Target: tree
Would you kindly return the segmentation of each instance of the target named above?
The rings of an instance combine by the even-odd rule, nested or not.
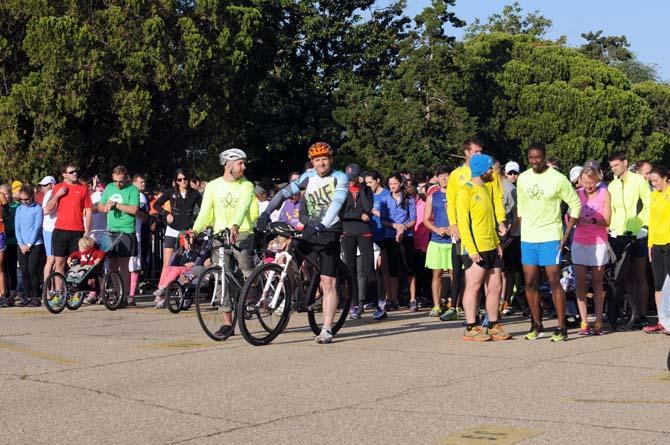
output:
[[[475,19],[473,23],[466,28],[466,38],[471,38],[482,33],[494,33],[498,32],[515,35],[518,34],[527,34],[540,37],[545,35],[552,25],[552,21],[546,18],[540,14],[539,10],[529,13],[524,17],[522,8],[518,1],[513,2],[515,3],[505,5],[501,13],[497,13],[489,16],[487,23],[481,24],[480,19]]]
[[[580,47],[579,51],[590,58],[608,64],[615,62],[624,62],[633,58],[632,52],[628,49],[630,46],[625,35],[617,36],[602,36],[603,30],[594,32],[582,33],[580,36],[588,42]]]

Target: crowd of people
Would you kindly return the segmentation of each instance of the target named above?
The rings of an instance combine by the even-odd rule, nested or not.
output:
[[[60,170],[60,182],[48,175],[35,185],[14,181],[0,186],[0,306],[40,306],[42,282],[53,270],[62,273],[76,261],[98,266],[104,258],[109,269],[121,273],[128,305],[134,305],[141,283],[153,279],[159,283],[153,297],[156,309],[165,307],[165,290],[169,281],[205,258],[184,255],[185,233],[229,229],[233,240],[240,248],[233,251],[245,279],[254,270],[255,231],[265,231],[270,221],[282,221],[302,231],[301,248],[320,263],[324,319],[323,329],[315,341],[328,344],[333,338],[330,328],[337,308],[336,279],[339,259],[349,267],[357,284],[349,319],[359,319],[368,311],[376,321],[406,305],[412,313],[426,307],[429,316],[445,322],[465,318],[464,341],[509,340],[502,320],[523,306],[530,315],[531,327],[525,338],[531,341],[544,335],[541,283],[548,285],[558,325],[550,339],[556,343],[567,340],[566,295],[561,281],[562,257],[568,251],[574,268],[580,335],[604,334],[605,268],[612,259],[612,244],[626,236],[638,239],[626,282],[641,314],[637,323],[646,333],[670,333],[666,326],[649,320],[649,284],[653,285],[656,307],[661,307],[661,290],[670,270],[670,193],[667,168],[639,160],[632,169],[624,152],[612,152],[607,160],[614,178],[607,184],[601,163],[591,160],[564,175],[557,159],[548,159],[543,144],[532,144],[526,151],[528,169],[522,172],[518,161],[502,164],[484,152],[480,142],[472,138],[462,144],[463,164],[451,172],[447,165],[392,173],[385,178],[377,171],[350,164],[342,172],[334,169],[333,149],[326,143],[314,143],[309,149],[305,173],[291,172],[283,184],[246,180],[247,154],[236,147],[220,153],[223,175],[207,183],[178,168],[169,187],[149,194],[144,173],[130,174],[123,165],[113,169],[105,186],[97,176],[83,177],[76,162],[65,163]],[[117,241],[107,253],[96,248],[96,241],[107,232]],[[220,335],[232,333],[232,307],[227,307]],[[91,290],[84,302],[98,303],[99,295]],[[593,296],[595,314],[588,314],[587,294]]]

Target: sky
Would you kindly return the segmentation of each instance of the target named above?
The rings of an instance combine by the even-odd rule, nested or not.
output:
[[[569,46],[578,46],[584,43],[580,33],[603,30],[603,35],[625,35],[631,45],[629,49],[636,54],[639,60],[647,64],[655,64],[660,80],[670,80],[670,53],[667,49],[667,43],[670,39],[670,0],[640,0],[636,1],[610,0],[518,0],[525,13],[537,10],[545,17],[553,21],[553,25],[546,37],[556,39],[563,35],[567,36]],[[458,17],[471,24],[478,17],[482,23],[492,14],[500,12],[505,5],[513,2],[513,0],[456,0],[454,11]],[[431,2],[430,0],[408,0],[407,14],[412,18]],[[454,36],[462,37],[463,29],[452,30]]]

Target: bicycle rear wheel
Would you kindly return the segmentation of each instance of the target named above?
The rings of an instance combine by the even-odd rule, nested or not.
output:
[[[339,331],[346,321],[351,304],[352,298],[352,292],[356,291],[349,268],[340,260],[337,267],[336,288],[338,303],[337,308],[331,328],[331,333],[334,335]],[[317,306],[320,306],[315,295],[311,295],[309,299],[308,318],[310,327],[315,335],[319,335],[323,324],[323,310],[317,310]]]
[[[240,333],[247,342],[255,346],[267,345],[281,333],[287,324],[290,315],[292,288],[289,280],[280,281],[283,269],[279,264],[269,263],[258,266],[246,281],[242,289],[237,308],[237,317]]]
[[[195,302],[196,312],[199,323],[206,335],[212,339],[218,341],[226,340],[231,335],[221,335],[216,332],[225,324],[224,313],[231,313],[232,317],[231,325],[234,330],[235,323],[235,308],[240,292],[240,288],[236,282],[228,275],[222,281],[222,272],[220,267],[216,266],[211,266],[204,270],[200,276],[196,281]]]
[[[165,298],[166,306],[171,313],[176,314],[181,311],[182,300],[184,292],[184,290],[180,283],[176,281],[171,282],[166,290],[166,294]]]
[[[48,311],[54,314],[58,314],[64,310],[69,294],[64,276],[57,272],[52,272],[45,281],[43,287],[43,298],[44,304]]]
[[[121,276],[118,272],[112,271],[104,274],[102,288],[101,296],[103,303],[108,310],[115,310],[122,306],[125,300],[123,281]]]

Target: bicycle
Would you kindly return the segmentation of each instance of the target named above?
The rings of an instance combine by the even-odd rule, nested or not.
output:
[[[86,284],[89,276],[99,268],[92,268],[76,280],[70,279],[58,272],[53,272],[49,274],[43,285],[43,299],[45,306],[50,313],[57,314],[63,311],[65,307],[71,310],[77,310],[82,303],[81,293],[86,290],[93,290]],[[99,294],[106,308],[110,310],[117,310],[125,301],[123,279],[117,271],[109,271],[102,263],[99,267],[103,267],[102,282],[99,286]],[[89,233],[96,241],[101,250],[109,253],[120,241],[120,237],[115,237],[113,233],[106,230],[94,230]]]
[[[244,284],[237,308],[237,319],[240,332],[246,341],[255,346],[268,345],[287,327],[292,311],[307,312],[310,328],[315,335],[320,334],[323,321],[320,317],[321,299],[318,295],[320,279],[320,268],[310,257],[302,252],[299,245],[300,233],[287,223],[275,222],[269,225],[265,235],[286,237],[288,241],[284,249],[275,253],[274,261],[259,265]],[[341,329],[347,318],[352,298],[352,292],[356,291],[349,268],[338,258],[338,271],[336,288],[338,296],[338,306],[334,325],[330,328],[333,336]]]
[[[220,245],[211,247],[218,250],[218,263],[205,268],[197,279],[194,298],[197,317],[200,325],[208,337],[216,341],[223,341],[229,337],[215,334],[224,322],[223,314],[227,308],[233,315],[232,327],[235,327],[236,307],[244,279],[232,254],[232,249],[240,250],[231,241],[229,228],[215,234],[209,229],[204,233],[212,242],[217,241]],[[231,257],[230,264],[226,264],[226,254]]]

